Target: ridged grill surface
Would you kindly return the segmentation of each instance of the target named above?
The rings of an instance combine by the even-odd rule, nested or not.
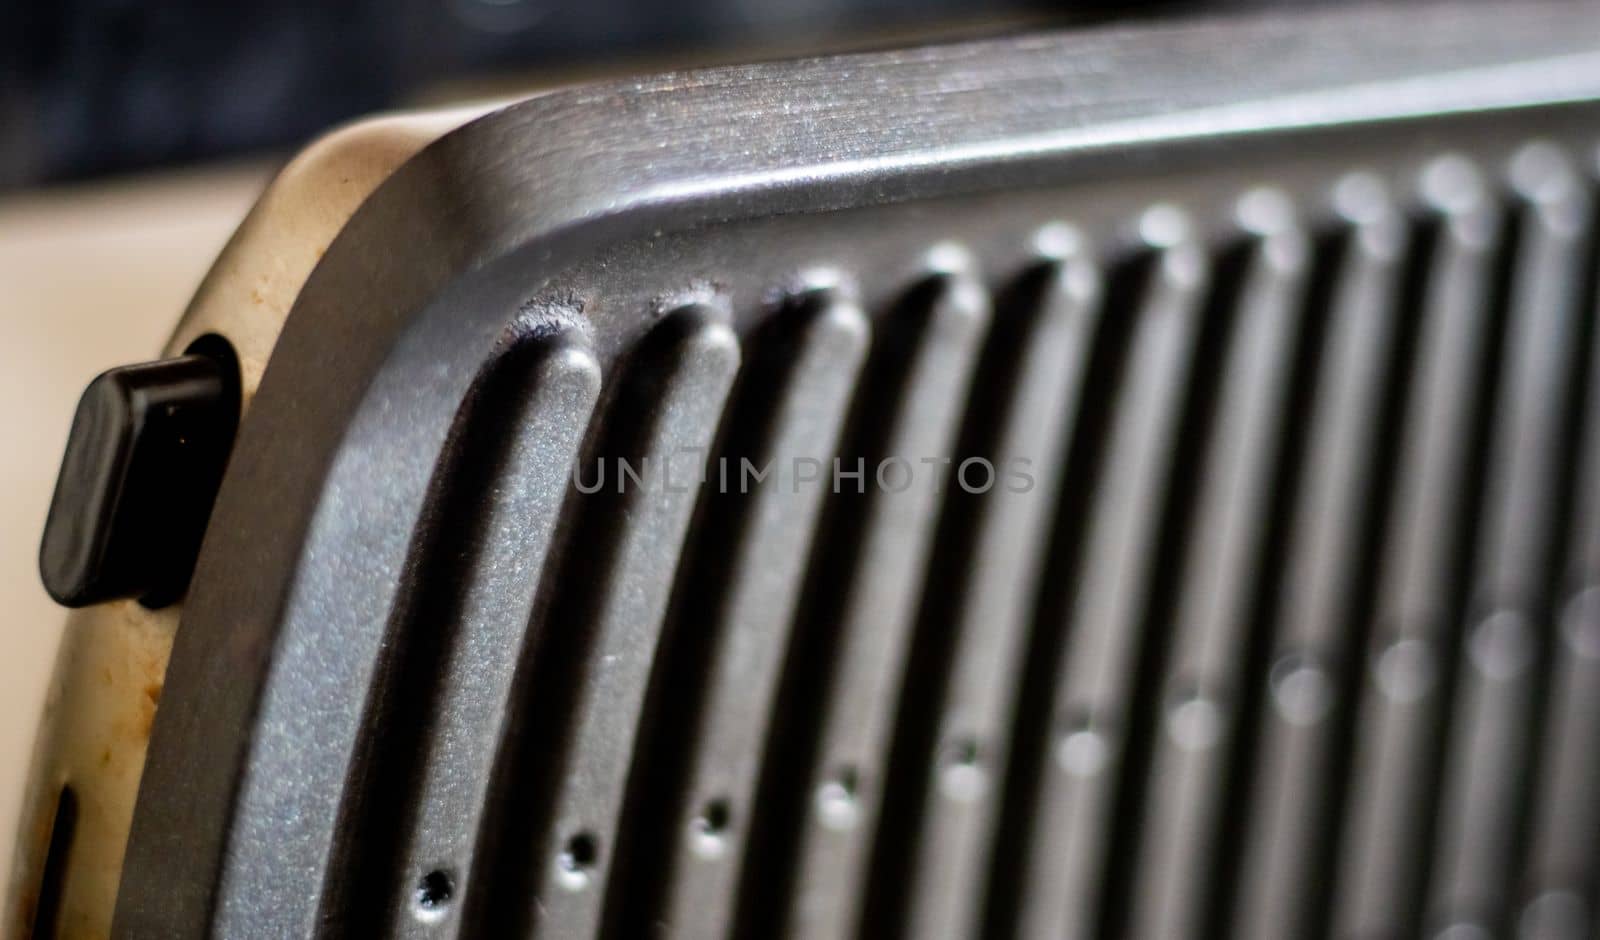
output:
[[[1575,4],[1477,11],[1372,9],[1068,33],[624,81],[542,94],[448,134],[395,174],[348,223],[302,291],[241,429],[179,632],[135,817],[117,916],[130,934],[614,937],[1431,938],[1591,938],[1600,901],[1600,238],[1600,64],[1591,12]]]
[[[1484,161],[1449,152],[1385,172],[1338,172],[1306,190],[1242,186],[1201,219],[1153,188],[1098,239],[1068,216],[984,237],[1016,246],[1004,268],[955,232],[930,234],[910,274],[885,280],[841,256],[758,290],[758,309],[742,312],[711,269],[602,375],[589,333],[569,307],[530,308],[465,408],[415,591],[414,650],[395,669],[399,711],[362,862],[373,872],[357,897],[398,934],[671,935],[1132,937],[1397,935],[1460,924],[1562,937],[1594,901],[1600,768],[1600,676],[1595,647],[1597,422],[1592,155],[1537,141]],[[533,480],[568,487],[559,519],[528,509]],[[418,892],[441,873],[453,895],[425,900]]]

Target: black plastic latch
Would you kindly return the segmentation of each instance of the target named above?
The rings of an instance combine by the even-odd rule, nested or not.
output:
[[[154,608],[176,601],[187,587],[236,431],[240,408],[237,366],[230,349],[220,355],[198,354],[111,369],[90,382],[78,404],[46,524],[40,551],[40,571],[45,588],[56,601],[72,608],[118,598],[135,597]]]

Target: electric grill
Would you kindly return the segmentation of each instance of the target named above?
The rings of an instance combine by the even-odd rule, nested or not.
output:
[[[1342,8],[1101,27],[848,56],[673,73],[564,88],[486,110],[388,118],[340,131],[297,157],[242,226],[177,328],[167,359],[99,379],[75,426],[42,555],[47,586],[76,605],[36,763],[11,916],[35,930],[147,936],[1358,937],[1591,937],[1600,891],[1600,392],[1595,191],[1600,175],[1600,11],[1576,2]]]

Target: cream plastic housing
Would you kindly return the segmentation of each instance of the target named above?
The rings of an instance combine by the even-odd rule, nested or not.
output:
[[[70,791],[75,815],[72,824],[60,827],[53,895],[55,934],[66,939],[108,936],[141,773],[175,632],[182,618],[182,603],[155,610],[125,599],[76,611],[68,617],[37,735],[18,831],[3,930],[5,936],[32,937],[63,792]],[[273,180],[213,264],[166,345],[165,355],[178,355],[203,335],[217,334],[230,342],[238,356],[243,407],[248,408],[284,321],[301,288],[331,241],[362,202],[399,166],[437,137],[487,112],[490,107],[469,107],[371,118],[331,132],[305,148]]]

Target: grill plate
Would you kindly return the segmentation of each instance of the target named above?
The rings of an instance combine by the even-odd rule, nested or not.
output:
[[[1452,603],[1499,596],[1495,559],[1531,538],[1556,547],[1568,506],[1588,297],[1547,298],[1532,286],[1592,284],[1581,264],[1518,227],[1501,340],[1433,341],[1436,206],[1426,175],[1447,154],[1486,179],[1484,199],[1519,219],[1533,211],[1516,165],[1592,190],[1600,56],[1593,13],[1579,6],[1371,11],[1028,38],[835,60],[712,70],[547,94],[446,135],[385,183],[331,247],[299,297],[240,436],[179,634],[134,824],[117,917],[123,930],[169,936],[371,929],[436,937],[473,928],[552,936],[665,925],[687,933],[778,930],[826,937],[866,924],[924,935],[1150,932],[1137,915],[1293,936],[1331,910],[1374,910],[1334,870],[1370,605],[1419,351],[1456,362],[1493,361],[1464,463],[1461,526],[1442,537],[1483,574],[1443,578]],[[1514,867],[1526,827],[1521,775],[1469,774],[1543,710],[1543,657],[1516,698],[1452,665],[1471,646],[1440,651],[1477,705],[1455,712],[1435,834],[1448,861],[1393,903],[1393,917],[1501,925],[1526,898],[1587,888],[1585,871]],[[568,483],[572,460],[675,452],[809,459],[1034,452],[1034,496],[789,493],[784,471],[755,493],[579,497]],[[1227,749],[1194,775],[1215,831],[1175,835],[1163,734]],[[1541,617],[1599,574],[1533,562],[1517,585]],[[1561,708],[1588,707],[1580,659],[1563,658]],[[1452,819],[1495,817],[1505,837],[1481,850]],[[1246,876],[1219,880],[1216,860],[1243,851]]]

